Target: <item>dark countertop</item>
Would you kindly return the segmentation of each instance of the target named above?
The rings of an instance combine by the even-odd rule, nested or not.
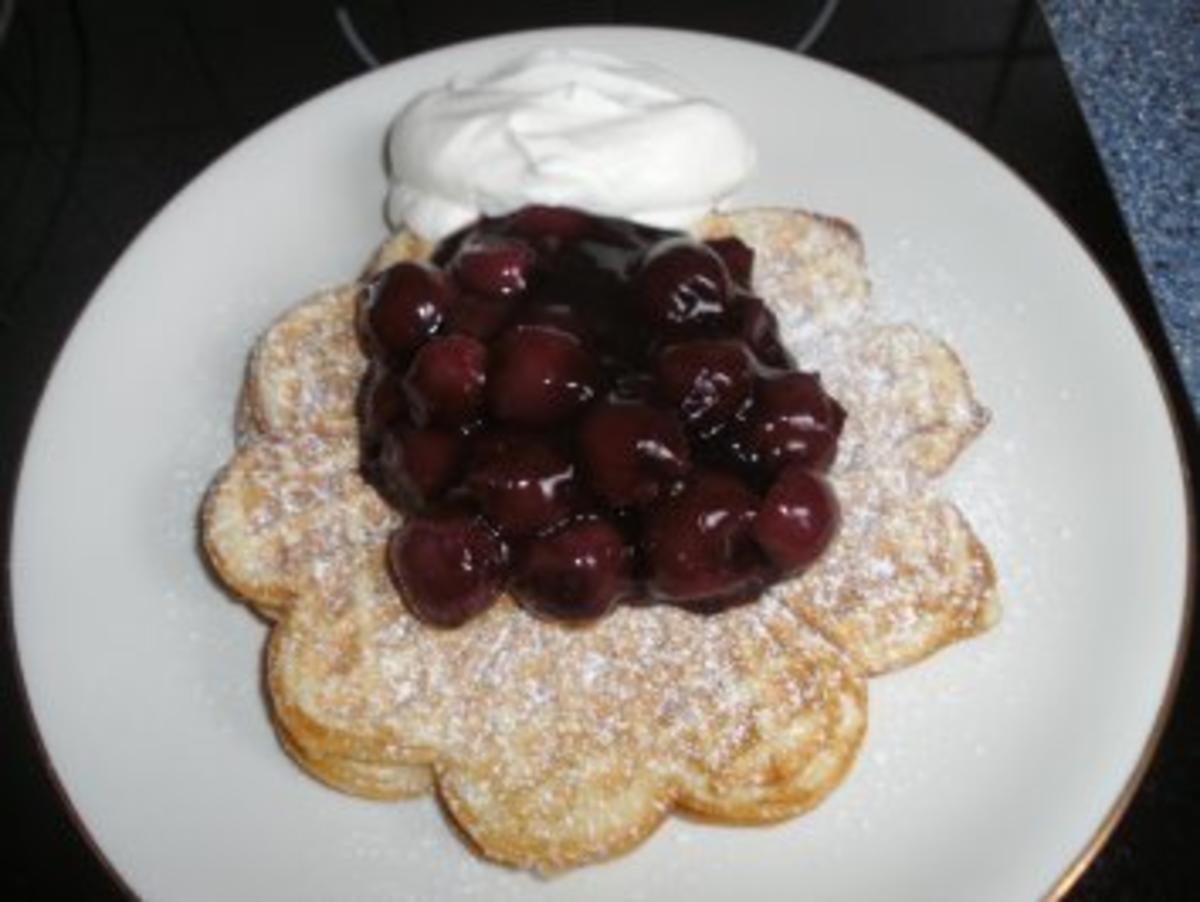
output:
[[[233,0],[32,1],[0,2],[0,524],[0,546],[8,549],[9,511],[21,447],[54,356],[98,282],[134,235],[167,200],[216,157],[276,114],[366,68],[326,0],[247,4]],[[1198,308],[1197,79],[1180,75],[1200,62],[1200,16],[1191,0],[1104,4],[1046,0],[1045,8],[1088,117],[1085,122],[1040,9],[1030,0],[933,0],[917,5],[875,0],[843,0],[810,52],[908,96],[969,133],[1019,172],[1071,225],[1113,280],[1156,356],[1194,457],[1195,441],[1187,396],[1170,351],[1173,341],[1196,397],[1195,349]],[[821,0],[725,4],[710,12],[687,0],[578,0],[553,4],[515,0],[470,11],[400,0],[360,0],[341,4],[370,53],[385,61],[469,37],[540,25],[586,23],[661,24],[730,34],[793,48],[821,11]],[[1197,657],[1193,654],[1163,743],[1125,819],[1072,894],[1074,899],[1180,897],[1196,880],[1192,852],[1200,838],[1200,707]],[[8,642],[0,675],[3,796],[16,829],[0,882],[7,898],[43,897],[59,891],[93,899],[119,895],[119,889],[79,836],[53,787],[26,717]]]

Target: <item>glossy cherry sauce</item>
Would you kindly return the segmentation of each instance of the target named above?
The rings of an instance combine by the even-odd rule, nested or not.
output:
[[[840,522],[837,501],[824,475],[833,461],[845,414],[814,374],[798,370],[780,340],[774,315],[752,291],[753,251],[735,237],[707,241],[567,208],[535,206],[479,222],[440,243],[430,263],[401,262],[368,284],[359,311],[359,334],[372,361],[361,387],[359,411],[364,476],[407,519],[389,540],[388,564],[397,589],[415,615],[436,626],[457,626],[488,607],[505,589],[536,614],[562,620],[594,620],[618,604],[671,603],[706,614],[752,600],[773,581],[804,571],[826,548]]]

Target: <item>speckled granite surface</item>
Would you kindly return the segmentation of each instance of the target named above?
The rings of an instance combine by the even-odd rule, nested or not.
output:
[[[1042,6],[1087,119],[1147,277],[1195,411],[1200,413],[1200,2],[1192,0],[1043,0]]]

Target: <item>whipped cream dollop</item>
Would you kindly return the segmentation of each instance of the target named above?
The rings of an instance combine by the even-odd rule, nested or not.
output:
[[[388,143],[392,179],[387,211],[393,226],[404,225],[428,240],[437,240],[484,215],[499,215],[532,203],[572,206],[665,228],[686,228],[726,199],[744,182],[754,165],[755,149],[732,116],[714,102],[691,94],[669,74],[657,68],[592,51],[546,49],[504,65],[481,77],[457,80],[419,95],[401,111],[391,128]]]

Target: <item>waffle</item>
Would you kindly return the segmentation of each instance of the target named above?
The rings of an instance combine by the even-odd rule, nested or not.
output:
[[[873,317],[861,241],[845,222],[790,211],[752,210],[709,218],[706,235],[737,234],[757,249],[756,288],[780,318],[782,336],[804,365],[821,365],[826,383],[850,413],[833,478],[843,509],[843,529],[817,565],[801,577],[775,586],[755,603],[707,617],[668,606],[624,607],[586,628],[536,619],[507,598],[456,630],[433,629],[412,618],[386,575],[383,546],[401,518],[359,476],[354,397],[366,365],[353,330],[359,282],[317,295],[284,314],[258,342],[241,398],[238,451],[210,488],[203,510],[203,544],[214,567],[231,589],[273,622],[267,657],[268,692],[281,744],[304,768],[330,785],[358,795],[393,800],[434,790],[474,848],[495,861],[550,872],[611,857],[642,841],[672,809],[727,822],[763,823],[794,815],[815,805],[845,777],[866,730],[867,676],[904,666],[992,624],[998,614],[995,574],[986,550],[956,507],[937,495],[935,480],[987,423],[963,369],[950,347],[913,326],[878,323]],[[420,242],[403,233],[378,250],[367,272],[429,252]]]

